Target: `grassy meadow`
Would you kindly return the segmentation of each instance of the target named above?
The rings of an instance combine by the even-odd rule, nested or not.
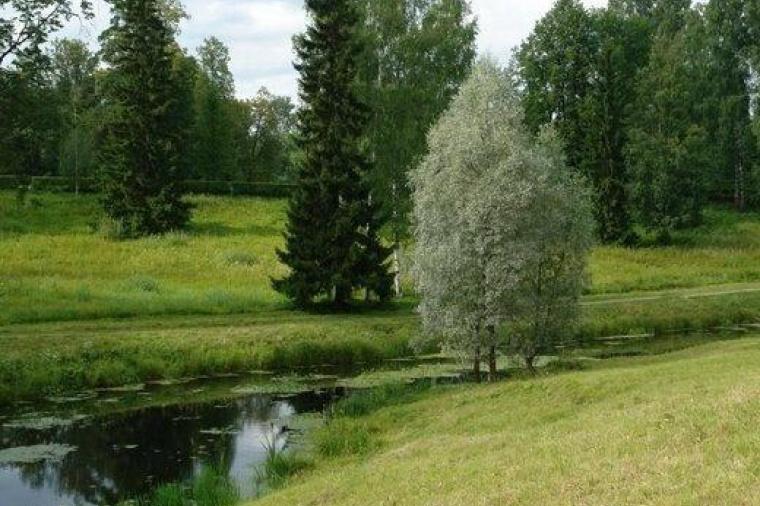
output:
[[[128,241],[112,239],[103,228],[96,197],[37,193],[20,206],[13,192],[0,192],[0,401],[45,396],[78,389],[108,387],[152,380],[247,371],[257,369],[279,370],[324,364],[352,365],[411,355],[410,341],[419,331],[413,295],[387,309],[366,309],[354,314],[332,315],[304,314],[291,311],[286,300],[271,289],[270,278],[284,273],[274,250],[281,244],[287,203],[281,200],[195,196],[193,226],[185,233]],[[576,337],[580,339],[628,334],[665,333],[760,322],[760,216],[710,210],[703,228],[676,236],[674,246],[633,248],[597,247],[591,258],[591,279]]]
[[[709,344],[663,356],[616,359],[598,363],[590,370],[481,386],[467,385],[422,392],[362,416],[343,416],[332,421],[316,438],[321,452],[314,470],[301,473],[284,488],[250,505],[360,506],[368,503],[411,506],[516,505],[582,505],[643,504],[655,506],[760,505],[760,433],[756,429],[760,398],[760,341],[757,337]]]
[[[288,302],[270,288],[270,278],[284,273],[274,251],[281,244],[287,204],[281,200],[194,196],[195,211],[192,227],[186,233],[129,241],[114,240],[100,232],[101,218],[95,197],[54,194],[34,195],[21,207],[12,192],[0,192],[0,324],[129,317],[150,315],[235,314],[286,308]],[[704,227],[676,236],[674,246],[637,248],[599,247],[591,258],[589,294],[618,294],[741,283],[760,282],[760,215],[739,216],[729,211],[708,211]]]
[[[286,204],[279,200],[198,197],[192,200],[196,208],[192,229],[186,233],[129,241],[114,240],[99,232],[101,219],[95,198],[60,194],[33,197],[24,207],[19,207],[11,193],[2,193],[0,200],[0,324],[168,314],[195,314],[238,313],[284,306],[285,301],[269,287],[269,278],[283,272],[275,256],[275,248],[280,245]]]

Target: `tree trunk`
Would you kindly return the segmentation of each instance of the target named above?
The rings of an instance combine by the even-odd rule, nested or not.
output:
[[[400,262],[400,255],[399,251],[400,247],[398,241],[394,249],[393,258],[393,262],[395,266],[394,281],[394,291],[397,298],[402,298],[403,296],[400,280],[401,265]]]
[[[535,366],[535,361],[536,357],[535,355],[533,356],[528,356],[524,357],[525,363],[528,370],[532,375],[536,375],[537,374],[537,370]]]
[[[482,379],[481,374],[481,360],[480,347],[479,345],[475,347],[473,355],[473,379],[475,383],[481,383]]]
[[[496,382],[498,373],[497,368],[497,349],[495,337],[495,329],[493,325],[488,325],[487,329],[489,344],[488,356],[489,372],[489,382]]]
[[[735,191],[734,200],[736,210],[740,212],[744,211],[745,206],[744,183],[744,169],[743,165],[740,160],[737,164],[735,168]]]
[[[341,309],[347,307],[350,299],[351,294],[350,290],[343,286],[335,286],[334,289],[334,307]]]

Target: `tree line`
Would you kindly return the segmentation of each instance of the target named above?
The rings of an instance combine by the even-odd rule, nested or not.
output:
[[[40,2],[7,2],[11,16],[0,21],[3,31],[22,39],[2,39],[0,48],[8,52],[7,63],[0,68],[0,111],[4,120],[0,123],[0,174],[22,176],[65,176],[76,185],[78,179],[99,177],[108,121],[113,118],[115,105],[107,93],[118,79],[114,58],[118,58],[119,37],[124,34],[125,12],[137,2],[112,2],[114,16],[110,27],[99,37],[100,49],[94,52],[82,39],[60,39],[45,43],[53,31],[73,16],[89,15],[89,6],[76,10],[69,2],[47,0]],[[172,90],[174,126],[180,134],[178,147],[181,169],[178,176],[184,179],[215,181],[257,181],[288,182],[296,156],[293,142],[295,106],[290,98],[262,89],[251,99],[236,98],[228,47],[217,37],[208,37],[193,55],[176,42],[180,23],[188,17],[182,5],[175,0],[154,1],[158,21],[167,29],[163,43]],[[24,18],[39,32],[38,39],[23,40],[22,29],[17,28]]]
[[[579,0],[559,0],[515,53],[514,70],[522,90],[526,124],[534,133],[545,124],[554,124],[562,139],[571,169],[583,174],[594,186],[597,233],[604,242],[636,243],[638,226],[666,242],[674,230],[699,225],[705,204],[729,204],[741,211],[760,205],[759,128],[755,85],[760,67],[760,16],[757,2],[722,0],[694,3],[690,0],[610,0],[608,9],[586,9]]]
[[[112,23],[101,36],[101,52],[93,55],[82,42],[61,41],[48,53],[42,49],[48,34],[77,13],[67,0],[5,1],[19,16],[2,20],[1,55],[12,55],[0,72],[3,115],[0,161],[30,175],[50,167],[87,167],[99,175],[105,211],[131,235],[158,233],[185,226],[190,216],[179,185],[184,178],[252,178],[261,171],[295,182],[282,260],[292,271],[274,286],[303,307],[319,299],[344,307],[359,290],[385,300],[401,268],[399,250],[410,239],[414,202],[410,175],[436,148],[432,128],[458,95],[475,62],[477,25],[467,0],[308,0],[309,27],[295,39],[296,67],[301,73],[298,110],[286,99],[263,92],[253,101],[236,100],[227,47],[212,37],[192,57],[175,42],[184,10],[175,0],[112,0]],[[514,54],[507,73],[523,126],[533,137],[551,126],[570,173],[589,183],[597,238],[633,246],[644,233],[666,242],[674,230],[699,225],[704,205],[728,202],[741,211],[758,205],[758,118],[754,87],[760,66],[760,10],[750,1],[718,0],[695,4],[688,0],[611,0],[608,8],[587,10],[578,0],[558,0]],[[86,1],[79,15],[89,15]]]

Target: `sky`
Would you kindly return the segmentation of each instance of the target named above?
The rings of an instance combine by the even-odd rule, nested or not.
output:
[[[267,87],[272,93],[295,97],[297,92],[297,75],[292,66],[293,57],[291,41],[293,35],[302,32],[307,22],[302,0],[183,0],[191,18],[181,26],[180,43],[194,52],[206,37],[213,35],[219,38],[231,49],[231,69],[235,78],[238,97],[243,98],[252,97],[260,87]],[[505,61],[512,51],[532,30],[534,25],[551,7],[554,0],[470,0],[479,23],[478,50]],[[66,28],[62,35],[85,38],[94,44],[100,31],[107,25],[109,17],[107,4],[100,0],[95,3],[95,20],[91,22],[75,22]],[[588,6],[600,7],[606,5],[607,0],[582,0]]]

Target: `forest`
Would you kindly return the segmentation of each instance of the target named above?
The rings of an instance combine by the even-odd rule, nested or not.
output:
[[[250,82],[235,69],[235,35],[204,33],[199,47],[185,47],[183,31],[206,25],[195,0],[0,0],[0,506],[129,506],[571,504],[758,505],[760,309],[760,2],[753,0],[550,0],[528,24],[522,2],[504,0],[511,16],[499,29],[525,24],[520,44],[484,51],[488,0],[255,0],[244,7],[257,12],[305,12],[305,26],[289,40],[298,95],[270,86],[245,96]],[[106,27],[94,36],[72,37],[71,25],[97,26]]]

